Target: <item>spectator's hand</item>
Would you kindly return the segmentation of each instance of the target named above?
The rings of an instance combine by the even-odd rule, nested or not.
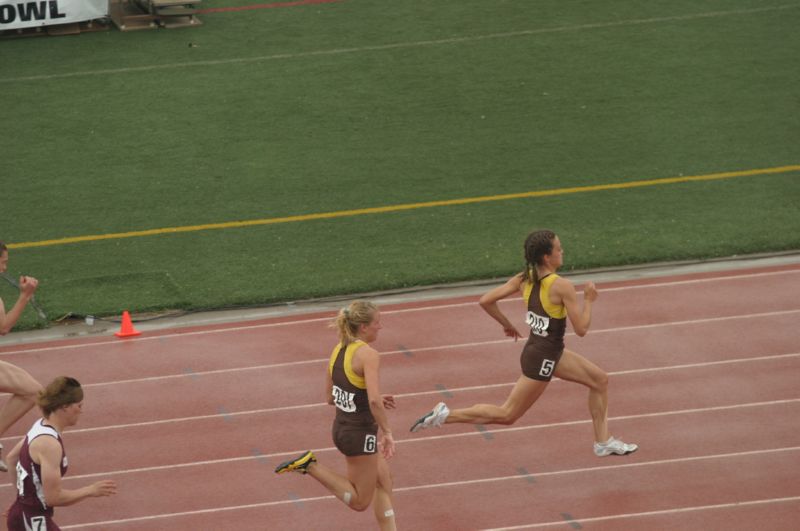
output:
[[[28,297],[32,297],[38,286],[38,280],[32,277],[25,276],[21,276],[19,280],[19,285],[20,293]]]

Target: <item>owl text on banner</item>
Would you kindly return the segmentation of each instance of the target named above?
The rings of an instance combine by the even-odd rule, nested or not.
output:
[[[0,0],[0,31],[87,21],[107,17],[108,13],[108,0]]]

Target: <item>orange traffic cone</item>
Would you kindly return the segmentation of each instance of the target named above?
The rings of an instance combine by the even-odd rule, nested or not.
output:
[[[114,334],[118,337],[128,337],[140,335],[140,332],[134,329],[129,313],[126,309],[123,313],[120,331],[119,331]]]

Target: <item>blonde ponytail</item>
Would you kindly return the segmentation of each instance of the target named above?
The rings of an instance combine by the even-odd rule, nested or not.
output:
[[[340,340],[344,344],[348,344],[356,340],[361,325],[369,325],[373,320],[378,310],[377,306],[372,302],[361,300],[356,300],[347,306],[341,309],[332,323],[331,327],[336,329]]]

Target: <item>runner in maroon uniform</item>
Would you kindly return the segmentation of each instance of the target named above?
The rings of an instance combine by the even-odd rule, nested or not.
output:
[[[42,387],[33,377],[24,370],[7,362],[0,361],[0,391],[11,395],[0,411],[0,437],[18,420],[34,406],[37,394],[41,391]],[[0,299],[0,335],[5,335],[10,332],[22,314],[24,309],[33,296],[39,283],[35,278],[22,275],[16,283],[19,289],[19,296],[13,307],[7,313],[2,299]],[[0,240],[0,274],[5,275],[9,257],[7,246]],[[4,472],[8,470],[7,466],[0,458],[0,471]],[[0,455],[4,446],[0,443]]]
[[[394,408],[394,397],[379,394],[379,355],[369,344],[377,339],[378,332],[381,328],[380,315],[375,304],[363,301],[356,301],[340,311],[334,325],[338,329],[340,341],[332,351],[325,388],[329,404],[337,406],[332,431],[335,446],[346,456],[347,476],[342,476],[318,461],[311,450],[275,468],[275,473],[294,472],[311,475],[351,509],[362,511],[367,509],[375,498],[373,509],[381,531],[392,531],[396,529],[392,499],[392,479],[386,460],[394,454],[395,446],[385,410]],[[380,443],[382,453],[378,452],[378,429],[383,433]]]
[[[553,376],[579,383],[589,388],[589,407],[593,422],[595,443],[594,450],[596,456],[623,455],[636,451],[639,446],[625,443],[610,436],[607,423],[608,398],[607,393],[608,376],[605,372],[582,356],[564,347],[564,336],[568,317],[577,336],[584,336],[590,327],[592,304],[598,297],[594,284],[590,282],[585,286],[583,307],[579,305],[573,284],[555,274],[563,261],[563,251],[559,238],[550,230],[532,232],[525,241],[526,270],[514,276],[503,285],[488,292],[480,300],[481,307],[502,326],[506,335],[515,339],[523,337],[498,307],[497,301],[521,292],[527,303],[526,322],[532,329],[521,356],[522,374],[503,406],[480,404],[464,409],[451,410],[441,402],[431,411],[416,421],[410,431],[451,423],[492,424],[511,425],[528,410],[542,394]]]
[[[39,395],[38,403],[45,417],[36,421],[24,439],[19,442],[9,454],[9,464],[13,466],[11,474],[18,491],[17,499],[8,511],[7,521],[8,531],[51,531],[60,529],[52,519],[54,507],[74,504],[88,497],[108,496],[115,493],[116,487],[112,481],[104,480],[82,488],[73,490],[62,489],[61,478],[66,474],[68,462],[61,436],[62,430],[76,424],[81,413],[83,397],[83,392],[78,380],[63,376],[55,379]]]

